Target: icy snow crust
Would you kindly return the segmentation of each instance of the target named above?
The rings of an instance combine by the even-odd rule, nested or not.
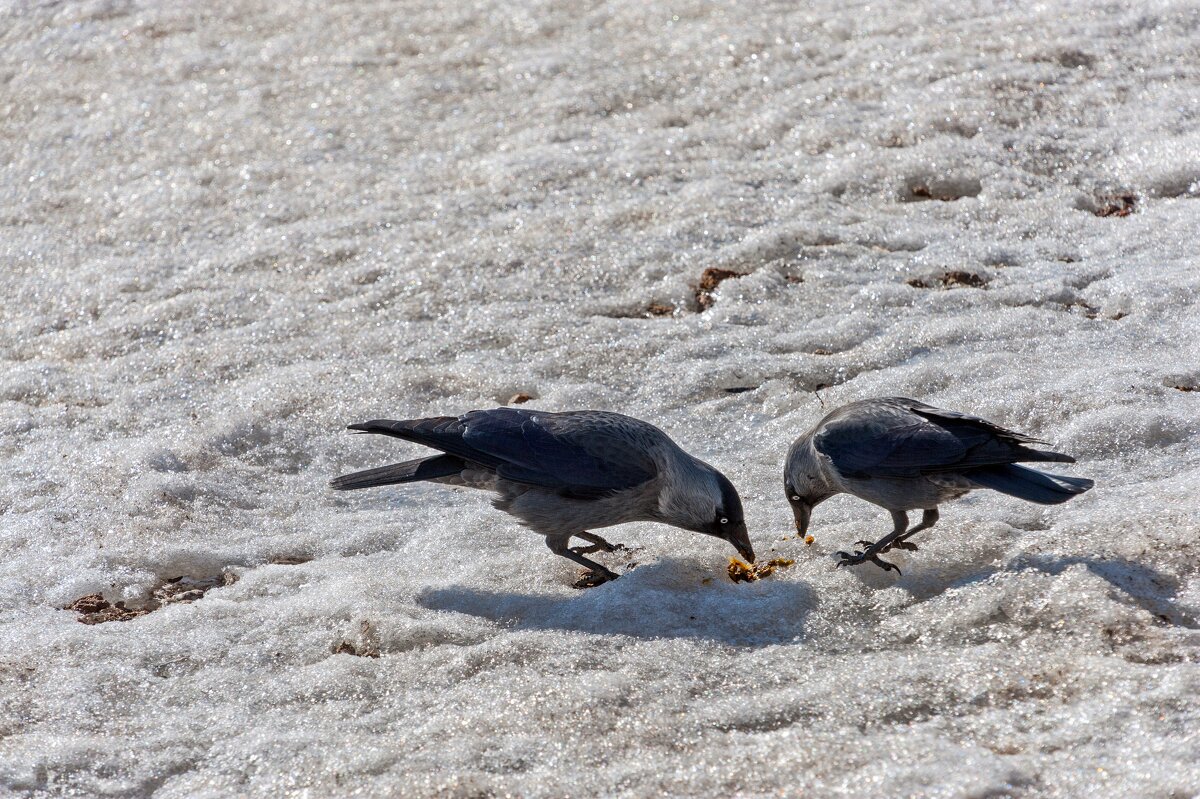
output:
[[[705,3],[110,3],[10,3],[0,14],[0,358],[0,786],[16,795],[251,796],[1190,796],[1200,790],[1200,391],[1200,281],[1200,13],[1194,3],[812,3],[727,7]],[[537,397],[525,407],[614,409],[654,421],[735,480],[760,554],[797,558],[797,565],[757,584],[730,584],[722,542],[645,523],[604,532],[636,549],[637,566],[612,585],[574,592],[575,569],[477,494],[424,485],[336,495],[329,477],[417,455],[419,447],[344,432],[350,421],[454,413],[498,404],[520,391]],[[833,405],[894,393],[984,415],[1072,452],[1097,489],[1050,510],[983,492],[951,506],[916,554],[901,553],[902,578],[834,567],[833,551],[891,529],[884,511],[843,496],[816,510],[811,548],[794,539],[780,476],[787,444]],[[214,578],[227,571],[239,581],[127,622],[86,626],[62,606],[93,591],[135,604],[170,577]],[[720,285],[712,308],[700,314],[692,289],[709,266],[749,273]],[[1097,217],[1109,196],[1134,195],[1133,215]],[[981,277],[983,288],[940,283],[951,270]],[[647,317],[650,304],[675,306],[675,315]]]

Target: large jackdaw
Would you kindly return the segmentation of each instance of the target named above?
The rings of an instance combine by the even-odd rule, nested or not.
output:
[[[401,421],[377,420],[349,426],[350,430],[382,434],[420,443],[446,453],[341,476],[330,482],[334,489],[345,490],[419,481],[429,481],[496,491],[495,505],[545,537],[550,550],[591,570],[591,584],[612,579],[617,575],[584,555],[617,548],[590,530],[635,521],[656,521],[727,540],[748,560],[754,560],[739,495],[728,479],[713,467],[689,455],[655,425],[616,413],[596,411],[551,412],[525,409],[498,408],[453,416]],[[589,542],[590,546],[568,547],[572,536]]]
[[[1069,455],[1030,448],[1025,445],[1045,443],[974,416],[939,409],[910,398],[894,397],[852,402],[833,411],[794,442],[788,453],[784,474],[785,488],[800,536],[806,535],[813,507],[838,493],[849,493],[891,511],[894,531],[877,541],[857,541],[864,550],[837,553],[842,559],[839,565],[855,565],[869,561],[887,570],[900,570],[877,556],[891,549],[917,550],[907,538],[934,525],[939,517],[937,506],[977,488],[986,488],[1039,504],[1060,504],[1093,487],[1092,480],[1046,473],[1015,464],[1022,462],[1076,462]],[[922,521],[909,529],[906,510],[923,509]]]

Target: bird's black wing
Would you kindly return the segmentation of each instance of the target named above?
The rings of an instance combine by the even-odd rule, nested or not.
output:
[[[943,410],[904,397],[853,404],[830,416],[813,440],[817,450],[831,459],[839,473],[847,477],[913,477],[924,474],[1030,461],[1074,462],[1069,456],[1031,449],[1025,446],[1037,440],[1001,427],[981,418]]]
[[[636,425],[635,420],[610,414],[561,414],[506,408],[470,412],[462,416],[400,421],[379,420],[351,426],[354,430],[381,433],[421,443],[494,470],[504,479],[553,489],[570,497],[595,498],[643,484],[655,476],[655,465],[624,423]]]

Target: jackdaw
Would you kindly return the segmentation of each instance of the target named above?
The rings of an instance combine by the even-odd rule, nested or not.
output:
[[[524,525],[545,536],[550,550],[591,570],[590,585],[614,579],[617,575],[584,555],[618,548],[590,530],[635,521],[656,521],[727,540],[751,563],[754,557],[738,492],[721,472],[685,452],[659,428],[640,420],[610,412],[584,410],[558,413],[523,409],[474,410],[458,417],[438,417],[403,421],[377,420],[348,426],[350,430],[387,435],[422,444],[446,453],[341,476],[330,482],[333,489],[346,490],[420,481],[428,481],[495,491],[494,506],[518,518]],[[568,547],[571,537],[583,539],[591,546]]]
[[[906,539],[936,524],[939,504],[962,496],[975,488],[987,488],[1039,504],[1059,504],[1092,488],[1093,480],[1052,474],[1017,465],[1021,462],[1076,462],[1068,455],[1026,447],[1046,443],[977,417],[940,409],[908,398],[892,397],[852,402],[833,411],[791,445],[784,470],[785,488],[800,536],[806,536],[813,507],[837,493],[849,493],[890,510],[894,524],[893,532],[875,542],[858,541],[864,550],[837,553],[842,559],[838,565],[855,565],[869,561],[887,570],[900,570],[877,556],[893,548],[916,551],[917,547]],[[906,510],[923,509],[922,521],[909,529]]]

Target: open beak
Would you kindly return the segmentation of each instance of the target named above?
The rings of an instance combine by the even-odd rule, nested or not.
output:
[[[742,557],[749,563],[753,564],[756,557],[748,536],[748,531],[744,522],[737,525],[728,538],[729,542],[734,546]]]
[[[811,518],[812,506],[800,501],[792,502],[792,507],[795,520],[795,526],[799,537],[803,539],[807,536]]]

